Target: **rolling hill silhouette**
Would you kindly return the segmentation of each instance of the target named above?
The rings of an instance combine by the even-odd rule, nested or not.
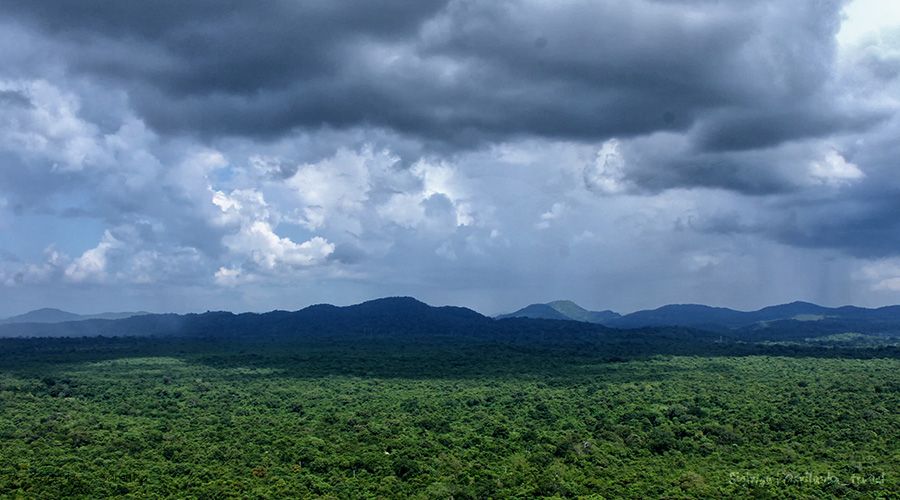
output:
[[[78,314],[53,308],[43,308],[31,311],[4,319],[0,319],[0,324],[21,323],[57,323],[95,319],[121,319],[141,315],[145,315],[150,313],[144,311],[132,312],[109,312],[85,315]]]
[[[495,318],[500,319],[518,317],[522,317],[540,319],[570,320],[604,324],[608,323],[620,317],[619,314],[609,310],[601,311],[591,311],[583,308],[574,302],[569,300],[560,300],[542,304],[532,304],[512,313],[500,315]]]
[[[683,327],[705,330],[747,340],[795,340],[849,332],[875,334],[900,335],[900,306],[889,306],[873,309],[851,306],[831,308],[800,301],[766,307],[755,311],[743,311],[697,304],[673,304],[623,315],[610,311],[589,311],[570,301],[557,301],[544,304],[533,304],[510,314],[501,315],[496,318],[533,318],[580,321],[600,324],[611,328],[630,329],[640,329],[654,327]]]
[[[300,310],[237,314],[221,311],[198,314],[147,314],[118,319],[80,319],[73,321],[12,323],[0,324],[0,337],[108,337],[141,336],[247,340],[322,339],[342,340],[403,339],[411,341],[464,340],[552,343],[595,342],[599,339],[632,342],[639,338],[710,341],[723,339],[751,341],[770,340],[801,340],[835,334],[858,333],[894,337],[900,335],[900,306],[872,309],[854,307],[828,308],[809,303],[797,302],[746,312],[700,305],[671,305],[621,316],[609,311],[588,311],[569,301],[536,304],[502,317],[491,318],[467,308],[450,306],[434,307],[410,297],[389,297],[342,307],[325,304],[313,305]]]

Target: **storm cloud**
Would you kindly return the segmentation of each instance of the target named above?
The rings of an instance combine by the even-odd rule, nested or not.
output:
[[[76,307],[115,296],[125,308],[177,307],[292,308],[323,299],[341,303],[395,292],[497,312],[524,302],[569,297],[594,307],[627,309],[669,302],[701,301],[751,307],[791,299],[877,303],[897,300],[890,275],[900,255],[897,166],[900,22],[847,35],[856,3],[837,1],[544,1],[296,2],[164,1],[0,2],[0,40],[7,49],[0,58],[0,228],[7,236],[1,244],[0,281],[14,299],[9,312],[45,305],[45,296]]]
[[[691,2],[506,1],[496,2],[268,2],[264,5],[226,2],[3,2],[4,11],[54,41],[72,72],[111,79],[126,87],[142,117],[158,132],[276,136],[296,128],[376,126],[441,142],[477,143],[527,136],[593,140],[696,127],[697,147],[720,150],[758,148],[793,139],[866,126],[878,116],[873,110],[834,106],[835,35],[840,27],[840,2],[806,1],[775,7],[776,2]]]

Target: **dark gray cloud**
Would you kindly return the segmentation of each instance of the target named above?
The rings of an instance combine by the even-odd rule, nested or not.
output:
[[[348,56],[371,41],[389,42],[413,36],[418,26],[437,11],[444,2],[426,1],[412,3],[386,0],[361,4],[354,2],[269,2],[257,5],[240,2],[199,1],[195,2],[49,2],[31,5],[18,2],[1,2],[4,11],[60,42],[74,71],[111,78],[129,86],[133,98],[149,120],[161,130],[173,129],[190,132],[228,132],[259,135],[279,134],[293,126],[327,124],[346,125],[365,118],[367,110],[353,111],[354,105],[365,101],[366,95],[352,96],[348,105],[345,91],[365,91],[365,81],[344,87],[335,80],[347,71]]]
[[[699,124],[696,134],[699,147],[705,150],[716,151],[740,151],[764,148],[790,141],[827,136],[831,134],[864,130],[876,124],[889,116],[885,111],[861,108],[845,110],[835,109],[834,103],[827,103],[824,98],[808,98],[799,102],[785,102],[776,104],[769,107],[751,108],[740,110],[726,110],[714,113]]]
[[[870,197],[863,201],[858,199],[830,200],[783,201],[773,205],[768,212],[758,213],[748,217],[746,213],[736,212],[712,214],[697,221],[691,221],[692,228],[714,234],[762,236],[792,246],[816,249],[822,248],[837,249],[849,255],[865,259],[893,257],[897,255],[900,247],[900,221],[896,214],[900,212],[900,191],[882,194],[876,199]]]
[[[461,0],[446,2],[269,2],[259,5],[236,2],[1,2],[6,13],[35,27],[67,47],[66,59],[73,71],[110,78],[125,85],[140,114],[159,131],[213,136],[227,134],[274,137],[296,128],[379,126],[446,144],[470,145],[522,136],[593,140],[699,127],[695,137],[698,148],[720,150],[760,148],[793,139],[864,127],[875,118],[869,113],[857,116],[857,110],[821,110],[831,96],[829,84],[842,2],[813,0],[783,5],[779,2],[645,1],[634,3],[578,1],[557,4],[519,1],[475,2]]]
[[[53,36],[75,44],[79,69],[138,80],[156,85],[172,96],[206,95],[215,93],[244,94],[281,88],[299,78],[327,78],[339,66],[344,45],[363,42],[370,37],[387,40],[408,36],[425,18],[433,14],[443,2],[427,1],[411,3],[392,0],[382,0],[360,4],[348,1],[316,2],[275,1],[256,5],[238,1],[166,1],[150,3],[135,1],[113,2],[100,0],[84,2],[49,1],[36,4],[4,1],[2,6],[7,15],[18,16]]]
[[[856,202],[848,203],[823,203],[812,206],[793,209],[775,219],[770,230],[777,239],[791,245],[815,248],[837,248],[860,258],[879,258],[896,256],[900,247],[900,220],[897,216],[900,211],[900,192],[882,193],[878,199],[867,199],[865,203]]]
[[[857,165],[866,176],[838,190],[830,189],[824,186],[798,193],[784,193],[780,196],[771,196],[742,212],[715,214],[700,221],[698,229],[723,234],[753,234],[794,246],[835,249],[858,258],[871,259],[894,257],[900,253],[900,191],[900,145],[895,139],[900,133],[900,120],[893,118],[863,136],[851,135],[845,150],[847,159]],[[778,156],[768,157],[770,161],[789,161],[775,171],[790,171],[791,162],[798,163],[804,157],[782,152]]]

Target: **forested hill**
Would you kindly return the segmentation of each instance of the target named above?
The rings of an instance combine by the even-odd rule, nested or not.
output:
[[[532,304],[512,313],[496,316],[497,319],[501,319],[517,317],[521,317],[541,319],[549,319],[572,320],[602,324],[610,326],[612,322],[620,318],[620,314],[609,310],[601,311],[591,311],[583,308],[572,301],[568,300],[560,300],[542,304]]]
[[[409,297],[395,297],[374,300],[351,306],[341,307],[324,304],[311,306],[298,311],[274,311],[260,314],[254,313],[208,312],[200,314],[149,314],[114,320],[87,320],[56,323],[24,323],[0,325],[0,337],[161,336],[210,337],[236,338],[240,337],[331,336],[350,335],[362,336],[427,335],[432,334],[466,336],[490,333],[494,324],[493,320],[469,309],[458,307],[433,307]]]
[[[374,300],[351,306],[315,305],[295,312],[275,311],[261,314],[249,313],[212,312],[185,315],[167,314],[146,315],[117,320],[92,320],[52,324],[28,324],[0,325],[0,337],[150,337],[176,339],[206,339],[247,342],[351,342],[363,345],[374,341],[391,343],[395,345],[450,344],[460,345],[475,342],[498,342],[523,348],[555,346],[585,350],[599,349],[611,356],[645,353],[686,353],[705,352],[719,340],[718,335],[698,330],[679,328],[653,328],[638,330],[618,330],[586,322],[517,318],[494,320],[469,309],[458,307],[433,307],[409,297],[397,297]]]
[[[818,339],[838,347],[860,344],[876,347],[897,346],[896,335],[889,333],[862,335],[852,328],[858,324],[838,321],[776,321],[759,328],[737,329],[725,332],[685,326],[652,326],[633,329],[618,329],[584,321],[532,318],[493,319],[466,308],[449,306],[434,307],[409,297],[395,297],[374,300],[355,305],[342,307],[324,304],[311,306],[298,311],[274,311],[260,314],[256,313],[207,312],[200,314],[149,314],[114,320],[95,319],[57,323],[21,323],[0,325],[0,337],[141,337],[196,338],[247,341],[341,341],[398,340],[410,343],[489,341],[523,345],[604,346],[611,352],[707,352],[722,343],[794,342],[823,344]]]
[[[762,340],[800,340],[808,338],[850,333],[896,337],[900,336],[900,306],[889,306],[873,309],[851,306],[831,308],[805,302],[795,302],[767,307],[753,311],[743,311],[697,304],[673,304],[623,315],[610,311],[589,311],[570,301],[557,301],[544,304],[533,304],[512,313],[501,315],[496,318],[524,318],[570,320],[597,323],[611,328],[632,329],[644,329],[650,327],[684,327],[716,332],[729,337],[755,341]]]
[[[863,321],[900,324],[900,306],[889,306],[873,309],[851,306],[847,306],[832,308],[806,302],[797,301],[790,303],[771,306],[753,311],[741,311],[725,308],[694,304],[673,304],[650,310],[643,310],[628,314],[607,323],[609,326],[626,327],[638,327],[668,325],[675,325],[714,328],[742,328],[760,326],[776,321],[807,321],[836,320],[861,322]]]

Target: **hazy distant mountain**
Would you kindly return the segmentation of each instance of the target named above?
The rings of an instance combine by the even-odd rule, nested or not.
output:
[[[110,312],[87,315],[82,315],[52,308],[42,308],[19,315],[0,320],[0,324],[21,323],[59,323],[73,321],[79,321],[93,319],[110,319],[108,320],[122,319],[134,316],[150,314],[142,311],[134,312]]]
[[[617,313],[609,310],[599,311],[592,311],[585,309],[573,302],[568,300],[561,300],[548,303],[549,306],[568,317],[575,320],[603,324],[621,316]]]
[[[681,326],[731,326],[741,323],[747,313],[725,308],[694,304],[675,304],[666,305],[656,309],[639,311],[625,315],[612,322],[618,327],[629,328],[635,328],[649,326],[676,325]]]
[[[80,319],[80,315],[52,308],[43,308],[27,312],[23,314],[0,320],[3,323],[22,323],[26,322],[41,323],[55,323],[69,321],[75,321]]]
[[[560,300],[544,304],[533,304],[512,313],[497,316],[497,319],[512,318],[516,317],[540,319],[572,320],[592,323],[605,324],[621,316],[619,314],[609,310],[603,311],[592,311],[585,309],[573,302],[568,300]]]
[[[56,323],[17,323],[0,325],[0,337],[113,337],[136,336],[178,337],[231,340],[266,341],[292,340],[359,341],[393,339],[408,340],[412,342],[477,341],[535,344],[588,344],[619,338],[615,344],[622,349],[634,349],[637,344],[668,342],[676,346],[682,338],[712,342],[716,338],[704,332],[691,332],[684,329],[646,329],[644,338],[632,331],[621,332],[592,323],[523,318],[495,320],[463,307],[433,307],[409,297],[391,297],[343,307],[324,304],[311,306],[298,311],[274,311],[260,314],[254,313],[208,312],[200,314],[151,314],[116,320],[97,319]]]
[[[614,360],[632,356],[656,354],[662,352],[673,354],[694,354],[720,350],[724,344],[719,341],[720,334],[682,328],[652,328],[636,330],[614,330],[595,323],[525,318],[493,319],[462,307],[433,307],[408,297],[395,297],[375,300],[351,306],[316,305],[297,311],[274,311],[260,314],[252,313],[209,312],[201,314],[152,314],[116,320],[89,320],[58,323],[24,323],[0,325],[0,337],[99,337],[153,336],[161,342],[171,340],[226,342],[278,344],[302,343],[312,345],[346,343],[360,345],[359,356],[367,356],[364,346],[372,342],[387,343],[402,351],[406,346],[425,345],[441,348],[489,348],[499,344],[516,346],[526,351],[535,347],[576,348],[579,352],[594,351]],[[29,349],[39,347],[40,343],[25,342],[18,344]]]
[[[496,316],[497,319],[516,318],[548,319],[559,320],[571,320],[573,319],[557,310],[548,304],[532,304],[512,313]]]
[[[644,310],[625,315],[608,323],[608,325],[623,328],[637,328],[651,326],[682,326],[721,329],[729,329],[744,328],[753,326],[764,327],[767,323],[777,321],[819,321],[839,319],[849,319],[870,321],[885,319],[900,322],[900,308],[869,309],[850,306],[835,308],[829,308],[806,302],[796,302],[766,307],[755,311],[741,311],[725,308],[693,304],[684,304],[668,305],[652,310]]]
[[[696,304],[672,304],[649,310],[643,310],[624,315],[609,311],[589,311],[570,301],[557,301],[544,304],[533,304],[510,314],[500,315],[497,319],[515,317],[581,321],[601,324],[609,327],[631,329],[654,327],[686,327],[733,334],[756,339],[802,338],[848,332],[884,333],[892,335],[900,335],[900,306],[890,306],[874,309],[851,306],[831,308],[800,301],[767,307],[754,311],[742,311]]]
[[[535,343],[595,343],[601,339],[621,346],[650,341],[678,342],[690,338],[706,341],[726,339],[754,341],[767,340],[798,340],[850,333],[870,334],[886,338],[900,338],[900,306],[871,309],[853,307],[829,308],[798,302],[748,312],[698,305],[671,305],[621,316],[608,311],[599,312],[587,311],[568,301],[532,305],[516,313],[529,316],[491,319],[467,308],[449,306],[433,307],[409,297],[395,297],[374,300],[351,306],[316,305],[297,311],[274,311],[260,314],[254,313],[209,312],[201,314],[147,314],[118,319],[85,319],[81,315],[77,321],[8,323],[0,325],[0,337],[92,337],[153,336],[248,340],[304,339],[344,340],[403,339],[433,342],[446,339]],[[51,320],[66,317],[64,312],[46,312],[25,317]]]

